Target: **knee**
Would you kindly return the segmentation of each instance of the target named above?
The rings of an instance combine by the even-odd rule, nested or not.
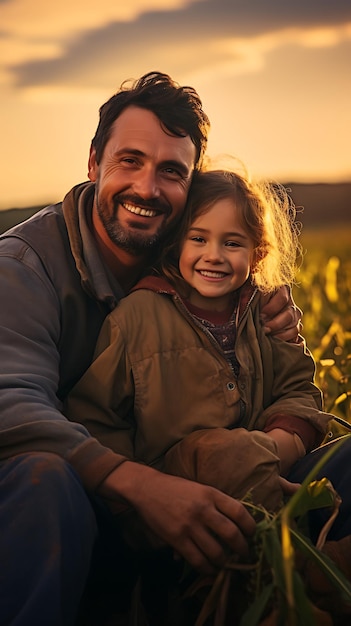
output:
[[[81,505],[85,502],[90,506],[88,498],[78,476],[70,464],[56,454],[45,452],[32,452],[15,456],[8,460],[1,463],[1,472],[4,479],[3,484],[5,491],[4,495],[18,499],[24,505],[27,500],[31,502],[33,510],[38,506],[56,511],[70,503],[73,505],[75,501]]]
[[[34,488],[49,485],[52,489],[55,485],[61,485],[79,480],[71,466],[63,459],[54,453],[44,452],[31,452],[13,457],[12,470],[16,477],[16,480],[20,483],[25,483]]]
[[[195,431],[174,446],[165,456],[164,471],[203,483],[211,485],[235,498],[242,498],[250,491],[254,502],[262,504],[268,508],[273,509],[281,505],[282,493],[279,478],[280,468],[275,443],[264,433],[257,431],[248,431],[242,428],[230,430],[219,428]]]

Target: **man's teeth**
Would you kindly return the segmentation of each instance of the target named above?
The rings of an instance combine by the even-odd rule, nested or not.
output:
[[[218,272],[205,270],[201,270],[200,273],[201,275],[212,278],[221,278],[225,276],[226,274],[222,272]]]
[[[153,210],[149,209],[147,209],[133,205],[124,203],[123,205],[125,209],[134,214],[135,214],[148,217],[155,217],[157,214],[157,212]]]

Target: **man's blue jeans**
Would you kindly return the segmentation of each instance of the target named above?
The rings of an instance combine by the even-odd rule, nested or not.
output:
[[[20,454],[0,464],[0,622],[5,626],[70,626],[74,624],[80,601],[88,574],[92,552],[97,534],[96,520],[91,504],[78,478],[72,468],[56,455],[44,453]]]

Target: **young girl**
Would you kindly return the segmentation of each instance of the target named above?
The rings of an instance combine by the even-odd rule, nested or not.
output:
[[[314,362],[302,338],[298,343],[287,343],[266,335],[261,326],[259,300],[282,285],[292,283],[299,244],[294,209],[284,189],[279,186],[254,184],[235,173],[221,170],[200,173],[194,180],[187,210],[176,240],[165,248],[160,266],[154,275],[145,277],[108,317],[101,331],[93,363],[71,393],[66,409],[68,418],[85,424],[89,431],[108,447],[130,459],[149,464],[161,470],[212,485],[240,499],[250,490],[252,499],[272,509],[280,507],[282,494],[280,475],[286,475],[294,462],[322,441],[331,415],[321,412],[321,393],[313,384]]]

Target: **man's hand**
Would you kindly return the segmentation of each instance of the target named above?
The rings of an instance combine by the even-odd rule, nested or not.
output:
[[[227,557],[229,548],[239,555],[244,556],[248,553],[247,539],[255,532],[255,522],[244,506],[238,501],[212,487],[159,472],[149,467],[126,461],[110,474],[105,480],[100,490],[101,495],[110,499],[122,497],[135,509],[154,533],[167,544],[173,547],[175,552],[179,554],[196,570],[203,573],[210,574],[223,565]]]
[[[265,332],[285,341],[294,342],[298,341],[298,335],[301,329],[301,325],[302,311],[295,305],[290,288],[286,286],[283,286],[270,296],[262,296],[261,301],[261,320],[264,326]]]

